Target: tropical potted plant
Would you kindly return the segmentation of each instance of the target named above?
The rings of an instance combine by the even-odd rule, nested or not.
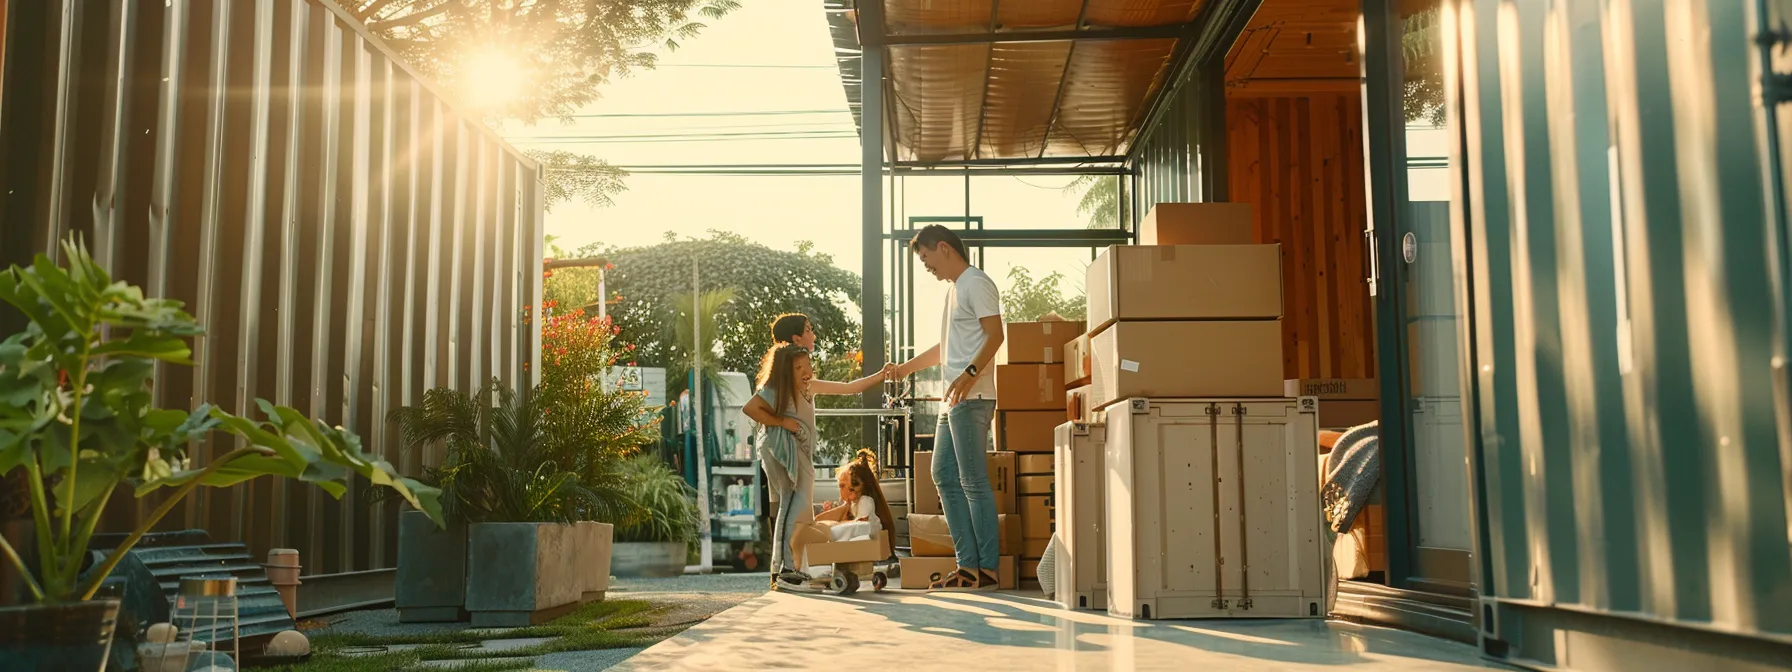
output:
[[[14,266],[0,273],[0,298],[29,318],[27,329],[0,342],[0,475],[22,481],[29,497],[32,533],[29,538],[0,537],[0,554],[18,570],[36,604],[0,609],[0,669],[101,669],[107,657],[119,601],[95,598],[103,581],[137,542],[196,487],[226,487],[264,475],[314,483],[338,498],[357,474],[405,499],[430,519],[440,520],[437,490],[398,476],[389,464],[364,454],[355,434],[308,418],[293,409],[259,402],[265,420],[250,420],[204,404],[190,411],[154,407],[151,378],[159,365],[191,365],[187,340],[203,331],[177,300],[145,298],[139,288],[112,280],[77,239],[63,244],[66,269],[40,254],[30,268]],[[88,547],[103,511],[120,486],[129,486],[137,497],[164,487],[174,490],[115,548],[90,566]],[[210,453],[196,463],[188,451],[217,430],[237,438],[213,441]]]
[[[616,520],[615,539],[612,560],[612,573],[624,577],[655,577],[676,576],[683,573],[689,553],[689,543],[697,538],[699,523],[694,491],[680,474],[653,455],[638,455],[625,460],[621,470],[621,485],[636,507],[628,515]]]

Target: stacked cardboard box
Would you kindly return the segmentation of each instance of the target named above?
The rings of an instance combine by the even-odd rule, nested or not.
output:
[[[1083,321],[1043,321],[1008,324],[1003,363],[997,367],[997,435],[999,448],[1029,458],[1017,478],[1019,520],[1022,540],[1020,575],[1022,581],[1037,581],[1037,565],[1053,533],[1055,480],[1052,463],[1055,427],[1065,422],[1067,362],[1080,358],[1075,346],[1086,330]]]
[[[1254,243],[1252,207],[1249,203],[1160,203],[1153,207],[1140,224],[1138,241],[1142,245],[1244,245]]]
[[[1224,397],[1279,397],[1283,396],[1281,254],[1279,245],[1192,245],[1184,246],[1114,246],[1106,249],[1089,268],[1086,282],[1091,329],[1090,408],[1097,411],[1127,398]]]
[[[1312,397],[1317,399],[1318,424],[1321,429],[1345,429],[1368,423],[1379,419],[1380,409],[1378,380],[1374,379],[1331,378],[1327,379],[1291,379],[1284,381],[1284,395],[1291,398]]]
[[[956,569],[955,551],[945,519],[938,490],[932,474],[933,452],[914,452],[913,467],[913,493],[908,504],[908,513],[905,520],[911,556],[900,559],[902,579],[901,587],[907,589],[926,589],[935,574],[943,575]],[[1000,558],[999,583],[1003,589],[1013,589],[1017,582],[1018,555],[1021,550],[1021,521],[1016,512],[1016,455],[1010,452],[984,452],[998,514]]]

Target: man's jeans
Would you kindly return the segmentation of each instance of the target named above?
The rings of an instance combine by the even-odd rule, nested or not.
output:
[[[994,400],[962,400],[941,417],[936,433],[932,472],[960,567],[997,573],[999,558],[1000,528],[988,471],[986,449],[995,407]]]

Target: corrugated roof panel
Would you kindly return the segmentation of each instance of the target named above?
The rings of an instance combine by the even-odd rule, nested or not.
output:
[[[1037,157],[1043,149],[1058,84],[1063,77],[1072,43],[1068,41],[998,44],[993,51],[987,87],[987,96],[979,153],[979,157]]]
[[[1059,28],[1068,28],[1076,23],[1083,7],[1083,0],[1028,0],[1021,2],[1012,1],[1000,4],[997,9],[998,18],[997,23],[1001,28],[1013,30]]]
[[[1066,74],[1067,79],[1056,120],[1050,134],[1046,156],[1111,155],[1123,153],[1135,131],[1136,118],[1151,96],[1162,84],[1163,75],[1176,43],[1174,39],[1089,41],[1076,44]]]
[[[1192,21],[1203,4],[1202,0],[1089,0],[1085,18],[1087,25],[1103,27],[1145,27],[1170,25]]]
[[[944,161],[970,159],[975,145],[991,46],[986,44],[891,47],[893,104],[896,115],[895,131],[899,143],[898,160]]]
[[[883,0],[888,31],[893,34],[988,32],[992,13],[995,9],[993,0]]]

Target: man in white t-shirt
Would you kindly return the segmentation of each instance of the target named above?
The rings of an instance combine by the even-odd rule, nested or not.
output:
[[[995,407],[996,391],[992,368],[1005,336],[998,288],[986,273],[969,265],[966,247],[954,232],[942,226],[932,225],[920,230],[909,246],[932,276],[951,284],[945,303],[940,344],[896,367],[896,374],[904,377],[936,364],[941,365],[947,411],[941,415],[935,438],[932,472],[956,552],[957,571],[932,582],[932,590],[995,590],[998,582],[999,524],[985,454]]]

